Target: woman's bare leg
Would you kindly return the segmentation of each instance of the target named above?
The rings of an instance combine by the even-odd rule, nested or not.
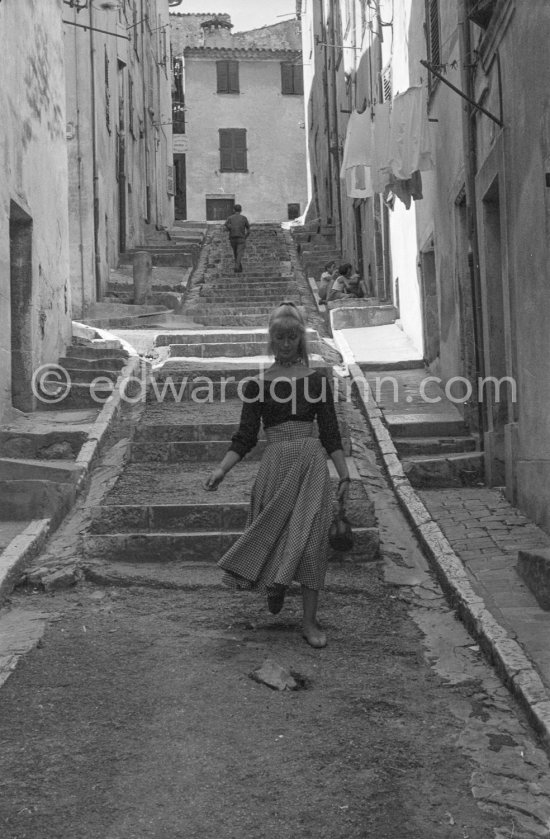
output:
[[[326,647],[327,641],[326,635],[319,627],[316,619],[319,591],[302,586],[303,612],[303,633],[304,637],[310,645],[316,648]]]

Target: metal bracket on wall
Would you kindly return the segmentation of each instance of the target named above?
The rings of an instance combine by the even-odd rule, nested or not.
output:
[[[484,114],[502,128],[504,125],[503,121],[473,100],[457,87],[450,82],[428,62],[421,59],[420,63],[425,67],[437,78],[469,103],[470,105]]]

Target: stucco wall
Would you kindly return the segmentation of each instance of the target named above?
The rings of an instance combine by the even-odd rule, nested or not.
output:
[[[206,216],[206,194],[232,194],[252,221],[286,220],[288,203],[299,203],[302,212],[305,208],[307,192],[303,102],[303,96],[282,95],[280,62],[285,59],[239,59],[240,95],[217,94],[216,67],[215,59],[186,58],[186,103],[188,111],[187,195],[189,220],[204,220]],[[219,128],[242,128],[247,129],[248,173],[220,172]]]
[[[165,54],[162,32],[169,20],[167,0],[151,0],[149,7],[150,20],[134,25],[129,11],[103,10],[97,7],[79,13],[66,11],[78,23],[91,23],[99,30],[131,35],[130,41],[100,32],[68,26],[66,34],[67,96],[67,118],[71,128],[68,141],[69,171],[70,175],[71,271],[75,317],[79,317],[88,304],[100,299],[107,289],[110,269],[117,266],[122,243],[127,251],[142,243],[149,232],[154,234],[156,227],[170,227],[173,219],[173,199],[167,194],[167,166],[172,164],[170,40],[167,32]],[[123,183],[117,179],[119,164],[117,145],[119,133],[124,141]],[[94,237],[94,200],[97,208],[97,233]],[[132,118],[130,111],[130,79],[133,85]],[[147,185],[149,189],[149,218],[147,222]],[[120,212],[122,194],[125,202],[125,214]]]
[[[504,131],[509,245],[508,268],[509,302],[512,319],[511,330],[513,342],[509,363],[518,379],[518,405],[517,488],[519,505],[550,532],[550,332],[548,325],[550,310],[550,189],[545,182],[550,169],[550,67],[548,63],[547,45],[550,37],[550,8],[541,0],[535,0],[527,6],[515,2],[515,13],[500,47],[503,82],[505,127]]]
[[[56,361],[71,338],[71,321],[68,240],[66,129],[62,16],[63,6],[61,0],[28,0],[24,3],[0,3],[0,48],[3,59],[0,63],[0,151],[2,158],[0,176],[0,417],[11,410],[12,394],[10,259],[10,208],[12,201],[32,219],[32,287],[29,313],[28,362],[35,369],[44,362]]]

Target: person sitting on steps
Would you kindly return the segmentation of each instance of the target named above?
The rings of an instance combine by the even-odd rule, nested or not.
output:
[[[354,273],[352,263],[344,263],[338,269],[339,273],[334,282],[329,292],[327,300],[331,302],[336,300],[345,299],[361,298],[365,295],[360,283],[360,278],[358,274]]]

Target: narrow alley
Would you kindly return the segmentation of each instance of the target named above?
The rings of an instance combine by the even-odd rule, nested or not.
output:
[[[238,837],[299,836],[346,837],[544,837],[550,816],[549,762],[520,707],[486,662],[478,644],[456,620],[390,489],[359,401],[343,399],[337,406],[353,483],[348,510],[356,537],[352,555],[332,555],[319,617],[330,638],[326,650],[311,650],[301,638],[298,595],[293,589],[281,614],[273,618],[258,595],[225,591],[215,562],[244,526],[258,452],[236,467],[214,497],[202,488],[206,472],[225,450],[238,419],[240,401],[229,383],[222,400],[221,377],[251,375],[265,359],[265,319],[273,303],[286,295],[310,308],[310,346],[314,365],[341,363],[307,287],[290,234],[270,225],[254,230],[242,279],[249,284],[246,299],[232,279],[227,243],[219,228],[209,228],[186,311],[205,312],[208,323],[197,328],[151,327],[134,333],[142,348],[146,339],[155,364],[146,399],[129,399],[112,429],[88,489],[45,549],[25,571],[0,620],[3,642],[1,706],[3,796],[0,811],[4,834],[11,838]],[[251,677],[268,661],[275,662],[292,681],[293,690],[275,690]],[[206,399],[205,382],[214,388],[214,399]],[[134,330],[113,330],[127,341]]]
[[[0,740],[0,839],[550,839],[550,353],[547,324],[550,303],[550,4],[537,0],[237,0],[0,0],[0,149]]]

